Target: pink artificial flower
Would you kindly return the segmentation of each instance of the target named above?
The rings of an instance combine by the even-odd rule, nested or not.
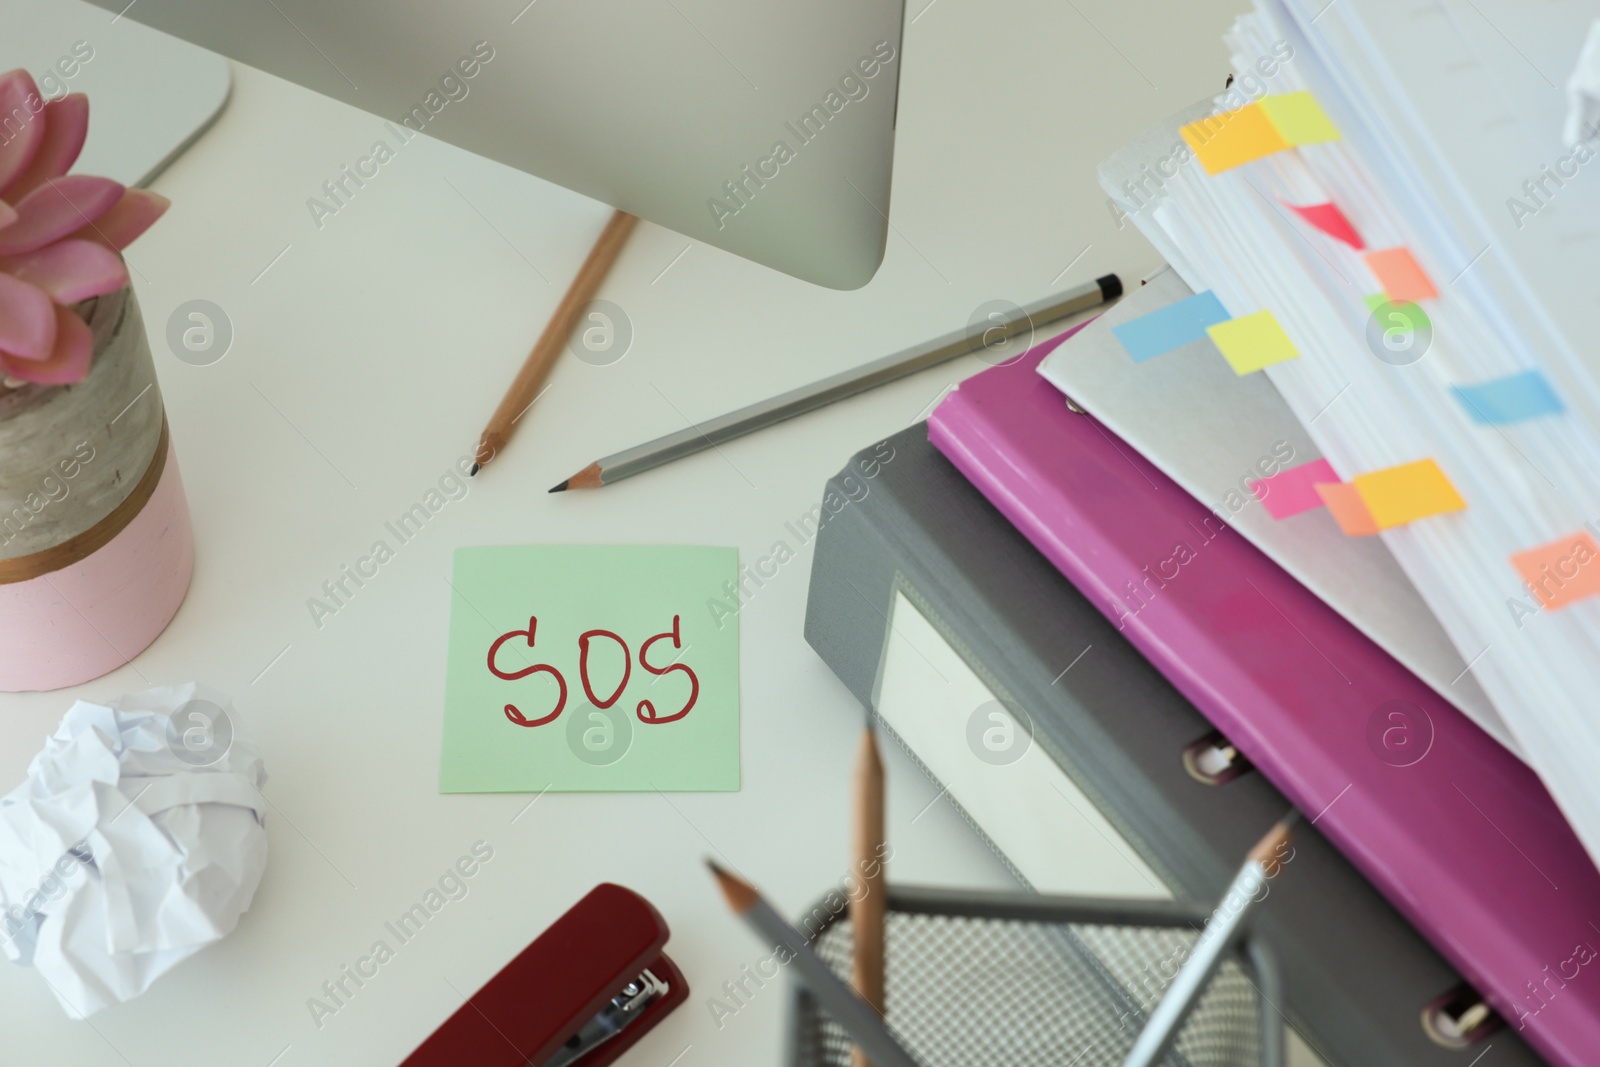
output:
[[[54,385],[75,383],[87,377],[93,354],[93,333],[69,305],[124,288],[130,280],[120,252],[166,211],[169,201],[147,190],[127,189],[111,179],[67,174],[81,151],[88,131],[88,98],[79,92],[45,102],[31,76],[21,68],[0,76],[0,266],[0,375],[25,381]]]

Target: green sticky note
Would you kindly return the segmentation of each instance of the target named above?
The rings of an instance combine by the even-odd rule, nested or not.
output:
[[[440,780],[440,792],[557,791],[735,791],[740,788],[738,616],[727,611],[728,591],[738,580],[737,549],[689,546],[502,546],[457,548],[454,557]]]
[[[1298,351],[1269,311],[1261,311],[1208,327],[1207,333],[1238,375],[1256,372],[1267,366],[1299,357]]]

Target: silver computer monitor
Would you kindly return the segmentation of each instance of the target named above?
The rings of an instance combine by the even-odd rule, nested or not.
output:
[[[857,288],[873,277],[886,240],[903,11],[903,0],[397,0],[96,0],[99,6],[356,106],[393,124],[398,138],[417,131],[527,171],[694,238],[805,280],[837,289]]]

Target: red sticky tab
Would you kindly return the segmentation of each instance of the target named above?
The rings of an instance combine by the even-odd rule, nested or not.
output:
[[[1341,241],[1357,250],[1365,250],[1365,243],[1341,210],[1331,202],[1308,205],[1295,205],[1284,202],[1287,206],[1308,223],[1329,236]]]

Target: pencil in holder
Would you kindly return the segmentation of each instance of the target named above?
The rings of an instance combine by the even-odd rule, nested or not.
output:
[[[1203,930],[1210,914],[1201,906],[1168,901],[1116,900],[890,887],[886,923],[886,1018],[891,1030],[924,1067],[1120,1067],[1152,1011]],[[1285,1059],[1280,973],[1267,945],[1248,931],[1226,958],[1184,1024],[1164,1067],[1282,1067]],[[797,981],[793,983],[789,1022],[789,1067],[848,1067],[851,1048],[848,1037]],[[851,971],[852,934],[847,913],[819,905],[806,927],[817,953],[847,982]]]

